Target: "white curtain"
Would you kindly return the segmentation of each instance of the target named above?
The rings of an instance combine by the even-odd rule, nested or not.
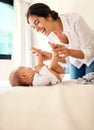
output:
[[[30,5],[30,1],[28,0],[14,0],[14,30],[13,45],[13,52],[12,59],[13,67],[21,65],[23,65],[27,66],[31,65],[31,61],[32,59],[31,54],[29,48],[30,48],[32,43],[31,43],[33,36],[32,38],[30,26],[28,24],[26,19],[26,15],[25,17],[28,8]]]

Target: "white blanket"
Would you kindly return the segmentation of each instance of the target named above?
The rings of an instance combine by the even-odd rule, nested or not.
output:
[[[63,81],[63,83],[56,85],[48,87],[42,87],[44,86],[38,87],[9,87],[8,89],[4,89],[4,91],[1,91],[0,96],[0,130],[94,130],[94,85],[88,85],[76,84],[75,81]]]

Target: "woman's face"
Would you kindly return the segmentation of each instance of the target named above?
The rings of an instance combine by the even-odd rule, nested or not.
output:
[[[47,18],[41,17],[35,16],[37,15],[33,15],[29,17],[29,22],[32,28],[33,27],[35,30],[36,28],[36,31],[41,33],[47,36],[53,31],[54,31],[53,28],[52,24],[53,26],[53,21],[51,17],[50,16]]]

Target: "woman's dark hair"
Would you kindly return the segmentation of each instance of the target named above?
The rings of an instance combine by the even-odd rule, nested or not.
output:
[[[35,15],[41,17],[47,18],[49,14],[50,16],[51,14],[51,16],[55,21],[58,17],[59,19],[58,13],[53,10],[49,9],[51,8],[45,4],[41,3],[37,3],[32,5],[28,8],[28,10],[26,15],[28,24],[29,22],[28,18],[32,15]]]

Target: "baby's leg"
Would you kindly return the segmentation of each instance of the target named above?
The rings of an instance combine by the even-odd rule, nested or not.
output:
[[[31,50],[33,54],[37,55],[41,53],[41,50],[33,47],[32,46]]]
[[[52,55],[52,59],[50,63],[50,68],[56,72],[60,74],[64,73],[64,71],[63,67],[58,64],[59,58],[58,59],[59,55],[57,52],[53,52]]]

